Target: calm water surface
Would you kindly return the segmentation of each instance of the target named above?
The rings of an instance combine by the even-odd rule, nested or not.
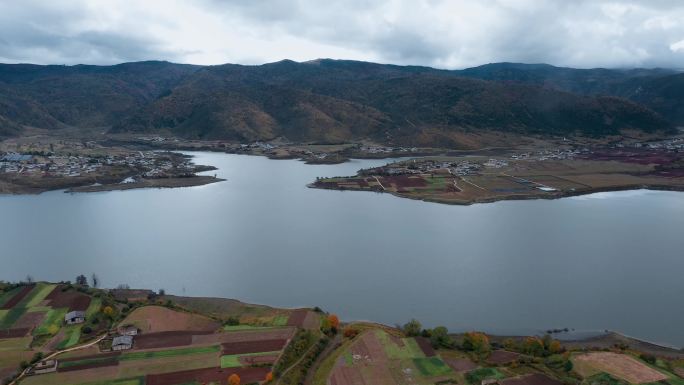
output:
[[[457,331],[474,328],[503,333],[567,327],[585,330],[609,329],[657,342],[684,346],[684,195],[680,193],[639,191],[601,194],[550,201],[512,201],[461,207],[407,200],[384,194],[307,189],[304,185],[319,176],[349,175],[359,169],[386,163],[382,160],[365,160],[336,165],[309,166],[297,161],[274,161],[261,157],[197,153],[197,163],[219,166],[218,175],[229,181],[206,186],[166,190],[141,190],[87,194],[44,193],[38,196],[0,196],[0,280],[18,280],[29,274],[40,280],[73,280],[77,274],[97,273],[107,288],[126,283],[132,287],[163,288],[174,294],[231,297],[247,301],[286,307],[318,305],[347,319],[365,319],[394,324],[416,317],[429,326],[443,324]]]

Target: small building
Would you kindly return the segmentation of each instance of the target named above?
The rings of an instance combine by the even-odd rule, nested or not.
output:
[[[31,374],[42,374],[54,372],[57,370],[58,365],[58,361],[53,359],[49,360],[41,361],[36,364],[31,372]]]
[[[134,336],[138,334],[139,330],[136,326],[132,325],[123,325],[125,326],[120,326],[117,330],[120,335],[129,336]]]
[[[133,344],[133,336],[128,335],[124,335],[122,336],[118,336],[113,338],[112,345],[112,350],[115,351],[128,350],[132,348]]]
[[[83,311],[71,311],[65,315],[65,323],[68,325],[77,324],[85,322],[85,312]]]

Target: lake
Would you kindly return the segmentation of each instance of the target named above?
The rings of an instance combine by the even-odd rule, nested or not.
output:
[[[475,329],[498,333],[527,333],[551,328],[608,329],[656,342],[684,347],[684,194],[675,192],[634,191],[596,194],[557,200],[509,201],[469,206],[452,206],[402,199],[387,194],[309,189],[305,185],[319,176],[352,175],[359,169],[385,164],[386,160],[358,160],[338,165],[307,165],[298,161],[213,153],[195,153],[197,163],[218,166],[217,174],[228,181],[204,186],[164,190],[152,189],[83,194],[52,192],[34,196],[0,196],[0,280],[21,280],[28,274],[39,280],[74,280],[76,275],[96,273],[106,288],[125,283],[136,288],[164,289],[176,295],[219,296],[282,307],[317,306],[339,314],[344,320],[359,319],[395,324],[417,318],[427,326],[443,324],[456,331]]]

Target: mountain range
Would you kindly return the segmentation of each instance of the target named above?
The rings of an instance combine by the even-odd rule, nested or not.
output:
[[[541,64],[496,63],[462,70],[445,70],[415,66],[401,66],[342,60],[319,59],[300,63],[287,60],[256,66],[236,65],[198,66],[155,61],[127,63],[110,66],[77,65],[73,66],[14,64],[0,64],[0,136],[18,136],[27,126],[53,130],[72,127],[122,133],[161,133],[196,139],[221,139],[245,142],[283,137],[296,142],[333,143],[365,139],[386,143],[456,147],[464,133],[501,132],[526,135],[581,135],[595,137],[618,134],[625,129],[654,133],[667,133],[684,124],[684,73],[667,69],[570,69]]]

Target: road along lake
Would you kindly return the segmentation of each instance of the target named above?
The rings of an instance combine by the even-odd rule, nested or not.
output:
[[[199,187],[70,194],[59,191],[38,195],[0,196],[0,280],[22,280],[28,273],[38,280],[72,280],[79,274],[97,273],[106,288],[125,283],[136,288],[163,289],[177,295],[218,296],[283,307],[318,306],[337,313],[344,319],[362,319],[394,324],[417,318],[427,326],[442,324],[453,330],[477,329],[497,333],[520,333],[566,327],[581,330],[614,330],[654,342],[684,347],[684,206],[684,194],[676,192],[634,191],[602,193],[556,200],[508,201],[468,206],[452,206],[398,198],[388,194],[310,189],[305,186],[319,176],[353,175],[358,169],[382,165],[386,160],[359,160],[337,165],[307,165],[299,161],[213,153],[195,153],[196,163],[216,166],[218,176],[228,181]]]

